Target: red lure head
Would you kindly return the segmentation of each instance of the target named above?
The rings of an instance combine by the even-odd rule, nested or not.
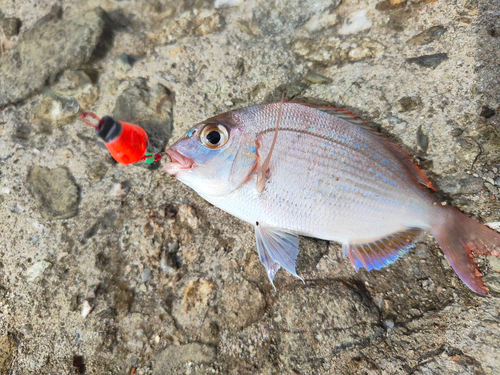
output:
[[[100,122],[100,126],[96,128],[97,135],[103,139],[107,148],[113,157],[117,162],[125,165],[135,163],[142,160],[148,147],[149,139],[146,132],[140,127],[136,125],[124,122],[118,122],[108,116],[104,116]]]

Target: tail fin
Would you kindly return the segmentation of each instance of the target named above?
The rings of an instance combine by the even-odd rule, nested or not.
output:
[[[451,207],[444,207],[445,217],[444,223],[433,227],[431,231],[443,251],[446,258],[461,279],[471,290],[482,295],[488,295],[488,290],[483,281],[474,257],[472,253],[494,256],[500,256],[500,234],[468,217],[459,211]]]

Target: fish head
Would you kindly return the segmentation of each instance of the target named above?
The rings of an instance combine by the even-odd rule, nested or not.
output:
[[[235,190],[246,181],[254,170],[257,160],[256,136],[245,130],[245,127],[232,120],[228,115],[219,115],[194,126],[180,139],[167,149],[166,153],[171,160],[165,164],[165,171],[196,191],[203,196],[224,196]]]

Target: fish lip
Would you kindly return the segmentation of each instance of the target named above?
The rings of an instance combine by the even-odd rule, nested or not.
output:
[[[174,174],[181,170],[188,170],[192,168],[194,161],[190,158],[183,155],[177,151],[171,148],[168,148],[165,153],[169,157],[170,161],[165,164],[165,170],[170,174]]]

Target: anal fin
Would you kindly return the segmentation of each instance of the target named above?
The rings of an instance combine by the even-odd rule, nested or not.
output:
[[[278,228],[271,227],[261,223],[257,222],[255,226],[255,231],[258,254],[260,259],[266,270],[269,279],[274,286],[273,280],[278,270],[282,267],[294,276],[302,280],[296,273],[296,262],[298,255],[299,240],[298,236]]]
[[[396,233],[371,243],[343,245],[344,255],[347,255],[353,265],[356,269],[365,268],[369,271],[373,269],[380,269],[393,263],[407,253],[410,248],[414,246],[417,241],[421,238],[422,230],[418,228],[411,228],[405,231]]]

